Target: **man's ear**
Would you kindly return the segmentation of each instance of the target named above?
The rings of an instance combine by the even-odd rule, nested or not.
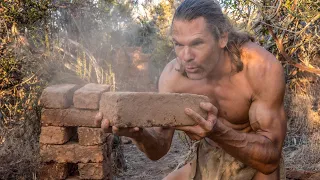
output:
[[[222,48],[226,47],[226,46],[228,42],[228,33],[226,32],[224,32],[221,36],[219,40],[219,44],[220,48]]]

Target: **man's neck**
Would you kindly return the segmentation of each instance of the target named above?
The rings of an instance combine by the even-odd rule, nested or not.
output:
[[[230,76],[232,71],[232,65],[231,60],[227,51],[223,50],[220,53],[219,58],[215,66],[215,67],[209,75],[208,74],[207,80],[210,81],[216,81],[221,79],[226,76]]]

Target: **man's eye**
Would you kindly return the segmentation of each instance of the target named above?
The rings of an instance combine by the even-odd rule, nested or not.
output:
[[[191,45],[193,46],[197,46],[203,44],[203,42],[196,42]]]
[[[177,43],[173,44],[178,47],[183,46],[181,44]]]

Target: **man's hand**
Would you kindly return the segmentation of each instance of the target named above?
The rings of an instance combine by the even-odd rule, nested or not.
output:
[[[208,115],[207,120],[194,111],[192,109],[188,108],[185,109],[185,113],[193,119],[197,124],[198,125],[190,126],[176,127],[175,129],[184,131],[192,140],[200,140],[205,137],[209,136],[212,132],[212,130],[217,120],[218,109],[213,105],[211,103],[203,102],[201,104],[200,102],[200,107],[204,110],[208,112]]]
[[[100,127],[103,131],[103,132],[116,134],[116,135],[120,136],[124,136],[129,137],[134,139],[140,137],[141,137],[143,129],[137,127],[131,128],[119,128],[115,126],[110,126],[110,121],[106,119],[103,119],[103,116],[101,112],[99,112],[95,117],[95,124]]]

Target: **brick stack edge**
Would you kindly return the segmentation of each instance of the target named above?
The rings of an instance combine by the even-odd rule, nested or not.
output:
[[[41,160],[43,165],[40,171],[40,179],[65,179],[75,174],[70,174],[75,165],[77,167],[79,179],[112,179],[111,168],[111,146],[109,145],[112,140],[112,134],[103,133],[95,124],[94,119],[95,115],[100,111],[104,117],[110,120],[112,125],[116,125],[120,127],[135,127],[172,126],[193,125],[195,122],[185,115],[184,110],[187,106],[205,117],[206,113],[199,107],[199,102],[209,102],[208,97],[204,96],[189,94],[161,93],[150,93],[146,92],[142,93],[124,92],[108,92],[110,88],[108,85],[88,84],[82,87],[72,84],[64,84],[47,87],[43,92],[40,101],[44,108],[41,117],[40,152]]]
[[[110,134],[102,133],[100,129],[95,126],[94,122],[94,118],[98,111],[100,98],[101,94],[110,90],[109,85],[88,84],[82,87],[72,84],[63,84],[48,87],[43,91],[40,102],[44,108],[42,112],[41,120],[40,149],[40,153],[42,165],[40,171],[40,179],[66,179],[76,175],[78,179],[112,179],[110,158],[111,154],[108,140],[111,141]],[[76,173],[73,171],[79,171]]]

